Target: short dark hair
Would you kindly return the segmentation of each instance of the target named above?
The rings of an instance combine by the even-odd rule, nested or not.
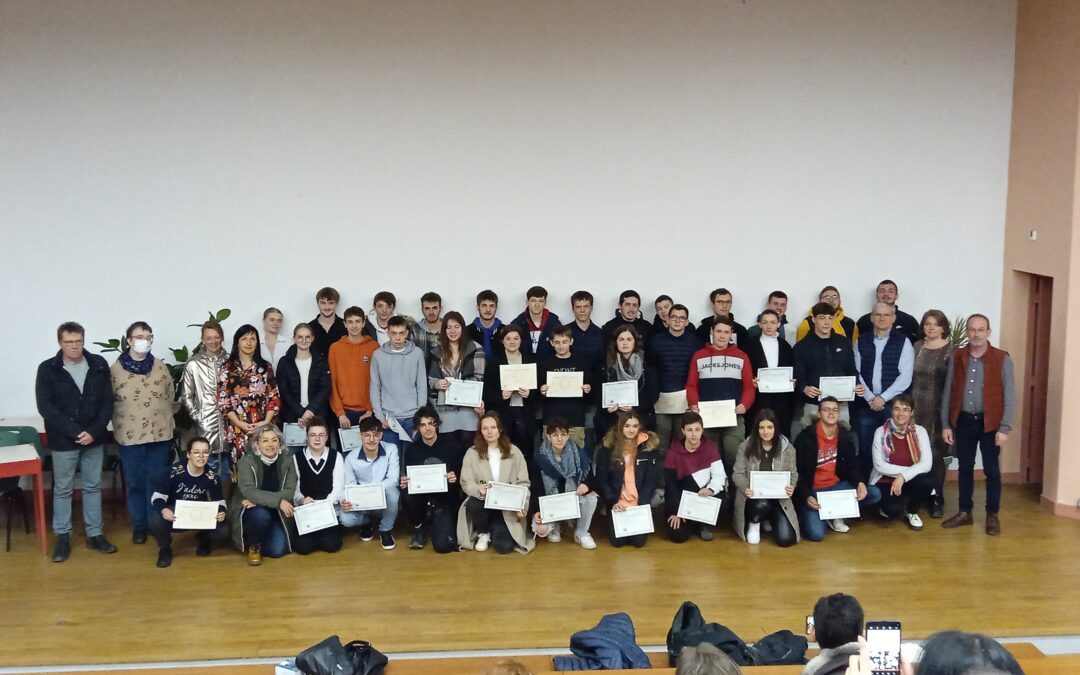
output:
[[[898,286],[896,282],[890,279],[884,279],[878,283],[876,288],[880,288],[882,286],[886,285],[890,285],[898,289]]]
[[[818,302],[811,308],[811,316],[814,317],[821,315],[836,316],[836,309],[830,304],[826,302]]]
[[[201,436],[196,436],[189,439],[185,445],[185,449],[187,453],[190,453],[195,443],[200,442],[207,444],[208,448],[213,448],[208,438]]]
[[[826,396],[822,398],[818,401],[818,406],[819,410],[824,403],[829,402],[835,403],[839,405],[839,401],[836,397],[829,395],[831,396]]]
[[[674,302],[671,296],[666,294],[661,294],[655,299],[653,304],[654,306],[658,304],[663,301]]]
[[[987,328],[990,329],[991,325],[989,318],[985,315],[980,313],[973,313],[967,317],[965,325],[965,329],[970,326],[970,322],[974,319],[979,318],[983,319],[987,324]]]
[[[129,341],[133,332],[137,329],[142,329],[152,334],[153,330],[147,322],[143,321],[135,321],[126,329],[125,336]]]
[[[358,430],[362,433],[373,431],[382,431],[382,424],[379,419],[372,415],[360,420],[358,424]]]
[[[914,413],[916,407],[914,399],[909,393],[901,393],[892,399],[889,408],[891,411],[892,406],[898,403],[905,405],[911,409]]]
[[[548,291],[544,287],[540,286],[531,286],[526,292],[526,299],[535,298],[542,298],[546,299],[548,296]]]
[[[590,292],[583,290],[579,290],[571,295],[571,305],[580,301],[587,301],[590,305],[594,304],[594,300],[593,296]]]
[[[63,333],[74,333],[79,335],[85,337],[85,330],[82,325],[76,322],[69,321],[61,324],[57,329],[57,339],[58,341],[62,340]]]
[[[478,293],[476,297],[476,302],[477,306],[484,301],[492,301],[498,304],[498,295],[493,290],[485,289]]]
[[[321,417],[316,415],[308,419],[305,429],[306,432],[310,431],[313,427],[320,427],[324,429],[324,430],[328,430],[327,422]]]
[[[387,321],[387,328],[400,327],[408,328],[408,324],[407,320],[403,317],[399,315],[391,316]]]
[[[365,313],[363,309],[358,306],[353,305],[349,307],[345,310],[343,316],[345,320],[351,317],[358,316],[366,321]]]
[[[441,419],[435,407],[430,405],[425,405],[420,408],[414,413],[413,420],[414,426],[418,427],[423,418],[431,418],[437,428],[441,423]]]
[[[784,291],[778,290],[774,290],[768,296],[767,300],[771,300],[774,298],[778,298],[788,300],[788,295]]]
[[[559,416],[555,416],[545,420],[545,433],[549,434],[556,430],[563,430],[568,432],[571,428],[568,422],[564,417]]]
[[[324,299],[332,301],[336,303],[340,301],[340,294],[335,288],[327,286],[329,287],[324,287],[317,291],[316,297],[316,301]]]
[[[565,324],[557,327],[552,331],[552,338],[559,337],[564,337],[573,338],[573,334],[570,326]]]
[[[924,327],[928,318],[933,318],[935,322],[942,330],[943,337],[947,337],[951,332],[951,323],[950,321],[943,311],[936,309],[930,309],[924,313],[920,322],[920,327]]]
[[[1014,675],[1023,675],[1023,670],[1014,657],[1000,644],[986,635],[956,631],[945,631],[934,634],[924,643],[918,671],[937,675],[962,675],[973,672],[998,671]]]
[[[376,293],[373,299],[373,305],[382,302],[391,306],[392,307],[396,307],[396,297],[391,291],[381,291]]]
[[[671,306],[668,311],[670,317],[670,313],[674,311],[682,311],[686,313],[688,319],[689,315],[689,310],[685,305],[676,303]]]
[[[621,305],[626,299],[632,297],[636,299],[640,306],[641,300],[640,295],[636,291],[631,289],[627,289],[622,292],[619,297],[618,303]]]
[[[760,322],[761,317],[767,315],[771,315],[775,317],[779,322],[780,318],[779,313],[770,308],[764,308],[760,313],[758,319]]]
[[[441,305],[443,301],[441,297],[438,293],[431,291],[425,293],[421,296],[420,301],[422,303],[437,303]]]
[[[729,314],[729,316],[714,317],[714,321],[712,326],[710,327],[710,331],[715,328],[716,325],[725,325],[733,329],[734,327],[734,321]]]
[[[680,417],[680,428],[684,428],[695,423],[703,425],[703,420],[700,414],[692,411],[687,411]]]
[[[526,338],[526,332],[522,327],[514,323],[508,323],[499,328],[498,332],[496,333],[498,342],[502,342],[509,333],[516,333],[523,342]]]
[[[840,593],[821,597],[814,606],[813,614],[816,639],[822,649],[833,649],[852,642],[856,642],[863,631],[864,613],[860,603],[852,596]]]
[[[709,297],[710,302],[714,302],[717,296],[725,295],[732,296],[732,293],[727,289],[722,287],[716,289],[711,292]]]

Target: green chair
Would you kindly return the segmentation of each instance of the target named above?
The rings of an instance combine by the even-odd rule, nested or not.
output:
[[[0,479],[0,498],[6,505],[6,552],[11,550],[11,530],[13,514],[16,507],[22,512],[25,532],[30,533],[28,513],[24,491],[20,488],[20,477]],[[37,430],[32,427],[0,427],[0,447],[5,447],[28,444],[34,446],[40,456],[44,458],[42,445]]]

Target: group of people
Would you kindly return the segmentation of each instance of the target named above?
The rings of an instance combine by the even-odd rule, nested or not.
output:
[[[125,475],[133,543],[157,539],[160,566],[169,566],[176,500],[219,502],[217,528],[198,532],[198,553],[231,536],[253,565],[268,557],[341,548],[343,527],[392,549],[399,510],[413,529],[410,547],[460,550],[530,551],[538,538],[560,541],[564,522],[543,522],[539,497],[576,492],[581,516],[567,524],[576,544],[593,549],[592,517],[646,505],[659,509],[670,540],[712,539],[715,525],[679,516],[684,492],[721,499],[721,516],[747,544],[758,544],[765,531],[780,547],[850,529],[843,519],[819,517],[821,493],[853,489],[861,505],[920,531],[922,509],[942,518],[946,457],[955,454],[960,465],[959,511],[941,524],[948,528],[973,524],[974,458],[980,449],[987,487],[985,532],[1000,534],[1000,450],[1010,431],[1016,402],[1009,354],[990,345],[990,319],[975,313],[966,320],[967,346],[953,348],[946,314],[931,309],[918,321],[897,308],[898,286],[889,279],[877,285],[874,309],[856,322],[845,316],[836,287],[827,286],[804,319],[788,321],[786,293],[773,291],[750,330],[734,321],[731,292],[720,287],[710,294],[713,313],[693,328],[687,307],[661,294],[652,323],[642,318],[638,292],[623,291],[615,316],[600,327],[592,322],[593,296],[584,290],[570,296],[574,320],[565,324],[548,308],[545,288],[528,288],[525,311],[505,325],[497,318],[498,298],[490,289],[477,294],[475,320],[444,309],[436,292],[421,296],[421,320],[399,315],[393,293],[377,293],[370,313],[352,305],[338,316],[339,294],[333,287],[317,291],[318,316],[282,336],[283,312],[273,307],[263,313],[263,334],[252,324],[236,329],[229,351],[219,322],[203,323],[200,346],[185,366],[178,396],[196,431],[173,466],[175,385],[165,364],[152,353],[153,331],[145,321],[130,324],[121,356],[111,365],[84,348],[85,330],[73,321],[58,327],[59,352],[38,367],[36,399],[53,456],[55,561],[67,560],[71,550],[71,492],[76,470],[82,474],[88,546],[105,554],[117,550],[102,534],[100,471],[110,421]],[[324,499],[332,503],[341,526],[300,534],[293,509]],[[445,464],[447,491],[411,495],[407,466]],[[485,508],[487,491],[497,483],[523,486],[527,496],[519,511]],[[751,476],[760,471],[789,472],[785,496],[754,494]],[[382,484],[385,498],[381,509],[353,509],[346,487]],[[703,404],[726,401],[735,408],[734,422],[712,427],[702,415]],[[535,384],[504,386],[500,366],[535,365]],[[791,368],[790,386],[759,391],[761,370]],[[636,404],[606,400],[602,391],[611,382],[636,391]],[[619,535],[609,522],[610,544],[644,546],[648,534]],[[848,395],[831,396],[822,378],[847,378],[854,383]],[[457,383],[472,381],[483,394],[465,404],[457,395]],[[281,430],[289,425],[301,435],[290,448]],[[568,396],[564,384],[565,372],[579,378]]]

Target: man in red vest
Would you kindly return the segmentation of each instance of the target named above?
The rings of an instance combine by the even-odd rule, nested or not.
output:
[[[1015,408],[1015,394],[1012,362],[1007,352],[992,347],[989,342],[991,331],[989,319],[982,314],[972,314],[967,321],[968,346],[958,349],[949,363],[942,404],[943,438],[947,444],[954,445],[959,464],[959,512],[942,523],[944,529],[973,525],[974,469],[976,450],[981,448],[983,469],[986,481],[986,519],[985,530],[988,535],[999,535],[1001,531],[998,515],[1001,494],[1000,449],[1007,441]]]

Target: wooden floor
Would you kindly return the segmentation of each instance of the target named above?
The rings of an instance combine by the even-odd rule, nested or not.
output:
[[[78,534],[70,562],[55,564],[40,556],[34,535],[15,534],[11,553],[0,553],[0,588],[8,610],[0,614],[0,666],[175,661],[291,655],[331,633],[369,640],[386,652],[567,646],[570,633],[593,625],[605,613],[628,610],[635,622],[639,645],[662,645],[673,614],[684,598],[698,602],[708,620],[727,624],[748,641],[784,627],[799,632],[817,597],[840,590],[858,596],[869,619],[900,619],[907,639],[922,637],[940,629],[961,628],[1001,636],[1080,634],[1080,521],[1053,517],[1037,506],[1037,490],[1008,486],[1004,499],[1002,537],[986,537],[980,527],[946,531],[929,518],[923,533],[910,532],[903,524],[857,523],[847,535],[830,534],[823,544],[805,542],[785,551],[770,544],[748,547],[726,530],[714,541],[673,545],[655,535],[646,548],[614,550],[603,541],[597,551],[583,551],[568,540],[555,545],[542,541],[530,556],[411,551],[403,534],[393,552],[351,537],[338,555],[290,556],[250,569],[235,549],[218,550],[208,560],[194,557],[194,541],[179,539],[172,569],[155,568],[156,547],[131,545],[123,516],[107,507],[108,534],[121,550],[110,557],[89,551]]]

